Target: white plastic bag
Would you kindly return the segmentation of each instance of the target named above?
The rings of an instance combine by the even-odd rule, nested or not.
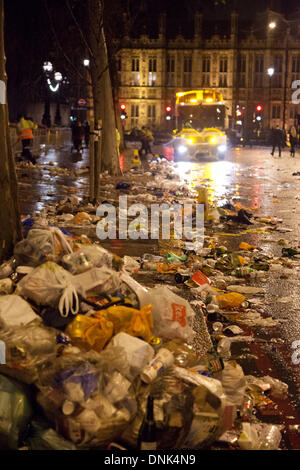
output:
[[[99,294],[104,293],[109,294],[115,292],[120,286],[120,274],[108,268],[105,267],[101,268],[93,268],[83,273],[73,276],[72,281],[77,290],[80,291],[83,296],[86,296],[87,292],[92,290]]]
[[[240,407],[243,403],[246,390],[246,379],[244,375],[243,368],[234,361],[230,361],[225,363],[224,368],[221,375],[221,380],[224,392],[226,395],[227,401],[232,404]]]
[[[169,339],[178,338],[191,341],[194,337],[195,334],[192,328],[193,320],[195,314],[189,303],[184,299],[174,293],[166,287],[151,288],[147,293],[140,295],[141,307],[152,303],[153,309],[152,313],[154,326],[153,335]]]
[[[19,264],[22,264],[32,266],[37,266],[47,260],[59,260],[60,257],[73,251],[72,247],[67,238],[57,227],[48,227],[45,229],[31,229],[28,233],[27,238],[17,243],[14,250],[14,254]]]
[[[262,380],[270,385],[271,389],[271,396],[275,398],[284,399],[288,397],[288,385],[278,379],[269,376],[266,376],[262,377]]]
[[[149,362],[153,359],[154,355],[154,350],[149,344],[142,340],[122,332],[114,336],[106,348],[107,351],[112,347],[122,347],[127,360],[130,366],[130,372],[133,378],[140,374]]]
[[[79,274],[84,272],[94,267],[100,267],[105,266],[111,269],[113,256],[106,250],[96,245],[88,246],[83,246],[79,250],[71,254],[64,256],[62,260],[63,264],[67,270],[74,274]]]
[[[0,326],[3,328],[12,328],[25,325],[36,319],[40,319],[40,317],[36,314],[28,303],[18,295],[5,295],[0,297]]]
[[[77,293],[73,282],[73,276],[67,271],[55,263],[51,262],[47,262],[36,268],[19,282],[17,289],[17,293],[32,300],[39,305],[47,305],[55,307],[58,307],[61,316],[66,317],[68,316],[70,312],[75,315],[79,312],[79,302]]]

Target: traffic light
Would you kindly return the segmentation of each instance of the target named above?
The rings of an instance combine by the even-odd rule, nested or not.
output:
[[[168,121],[172,119],[172,107],[169,105],[167,105],[165,109],[166,115],[166,120],[168,120]]]
[[[126,105],[125,104],[121,104],[120,106],[121,110],[121,119],[124,120],[127,118],[126,107]]]
[[[262,118],[263,106],[259,104],[259,105],[256,106],[256,115],[255,113],[256,120],[257,122],[261,122],[262,120]]]

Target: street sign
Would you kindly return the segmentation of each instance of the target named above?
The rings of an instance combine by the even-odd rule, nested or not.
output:
[[[81,106],[86,106],[87,105],[87,101],[84,99],[79,99],[78,101],[78,105]]]

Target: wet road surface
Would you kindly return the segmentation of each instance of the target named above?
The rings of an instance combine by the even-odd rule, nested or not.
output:
[[[264,254],[280,256],[282,247],[276,242],[283,237],[292,246],[300,245],[299,229],[300,211],[300,177],[291,174],[300,171],[300,151],[296,158],[291,158],[287,149],[282,154],[281,158],[271,156],[268,148],[233,148],[228,153],[224,161],[204,162],[195,163],[181,162],[176,164],[178,175],[192,188],[204,182],[209,189],[210,202],[219,206],[230,201],[239,202],[242,206],[253,209],[256,215],[278,217],[284,221],[279,225],[289,231],[270,231],[266,233],[243,233],[239,236],[218,236],[219,243],[237,251],[240,242],[245,241],[261,248]],[[264,418],[273,422],[284,422],[288,431],[284,436],[286,448],[300,449],[300,434],[293,426],[300,424],[300,366],[292,363],[292,342],[300,339],[300,265],[299,260],[289,274],[278,272],[266,275],[266,282],[252,281],[255,286],[263,286],[266,292],[261,310],[281,322],[274,328],[244,328],[260,341],[248,344],[243,342],[244,359],[239,350],[239,361],[246,374],[259,375],[271,375],[280,379],[289,384],[290,397],[288,401],[282,401],[279,405],[277,418],[272,415]],[[28,214],[39,211],[71,194],[75,194],[80,197],[88,194],[88,174],[75,174],[88,166],[88,150],[84,150],[82,154],[71,153],[71,147],[67,146],[59,149],[44,148],[38,161],[39,168],[35,169],[18,167],[21,214]],[[146,252],[151,253],[158,253],[158,246],[156,242],[148,241],[116,241],[103,244],[119,255],[129,254],[139,256]],[[108,191],[100,193],[103,199],[113,198],[117,195]],[[95,229],[90,229],[85,233],[95,239]],[[130,182],[127,175],[117,180]],[[162,279],[158,276],[153,279],[154,283]],[[65,174],[61,168],[67,169]],[[225,232],[223,227],[220,232]]]

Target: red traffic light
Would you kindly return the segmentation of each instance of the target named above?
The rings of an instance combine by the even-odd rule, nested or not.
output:
[[[171,106],[168,106],[164,109],[166,109],[166,112],[171,112],[172,108]]]
[[[257,105],[256,108],[257,111],[262,111],[262,105]]]
[[[123,111],[124,110],[126,109],[126,105],[125,104],[121,104],[120,107]]]

